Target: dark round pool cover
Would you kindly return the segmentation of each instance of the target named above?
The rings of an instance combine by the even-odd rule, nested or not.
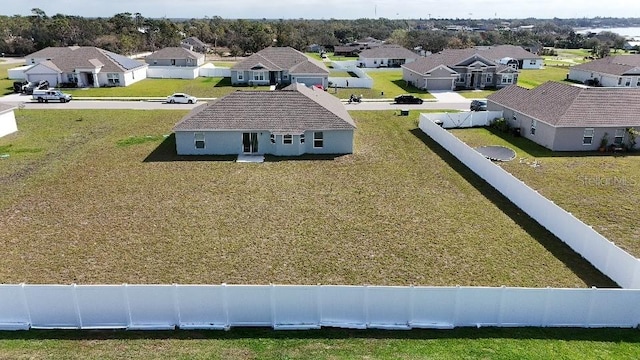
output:
[[[509,148],[502,146],[492,145],[494,146],[482,146],[473,148],[487,158],[493,161],[509,161],[513,160],[516,156],[515,151]]]

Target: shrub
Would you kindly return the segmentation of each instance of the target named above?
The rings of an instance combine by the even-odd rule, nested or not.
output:
[[[502,118],[497,118],[493,120],[490,124],[490,127],[495,129],[501,132],[507,133],[510,132],[510,127],[507,120],[505,118],[501,117]]]

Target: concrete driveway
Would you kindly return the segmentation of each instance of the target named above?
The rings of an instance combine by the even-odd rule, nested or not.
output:
[[[439,90],[431,90],[428,92],[436,98],[438,102],[455,103],[467,103],[467,104],[471,101],[453,91]]]

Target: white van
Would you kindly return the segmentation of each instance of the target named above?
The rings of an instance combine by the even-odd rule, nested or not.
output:
[[[32,99],[37,101],[41,103],[50,101],[58,101],[64,103],[72,100],[72,95],[64,93],[57,89],[51,88],[44,90],[34,90],[32,95]]]

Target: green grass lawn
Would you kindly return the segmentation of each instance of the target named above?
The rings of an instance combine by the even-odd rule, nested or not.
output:
[[[635,329],[506,329],[485,328],[477,329],[390,331],[369,331],[331,329],[316,331],[274,331],[262,329],[233,329],[227,332],[219,331],[132,332],[116,331],[51,331],[34,330],[27,332],[0,332],[0,357],[11,359],[84,359],[88,358],[111,359],[133,358],[140,359],[174,358],[185,359],[424,359],[576,359],[580,360],[601,359],[637,359],[640,355],[640,333]]]
[[[331,77],[349,77],[349,78],[353,77],[357,77],[356,75],[351,72],[339,70],[335,70],[331,69],[329,75]]]
[[[234,61],[221,61],[216,60],[212,61],[208,61],[218,67],[229,67],[229,68],[233,66],[238,62]]]
[[[406,117],[395,116],[393,111],[352,112],[357,125],[354,154],[327,160],[312,158],[302,161],[269,158],[265,164],[237,164],[229,157],[176,157],[171,128],[187,112],[118,110],[111,111],[17,110],[19,132],[0,139],[0,154],[11,155],[0,159],[0,224],[3,253],[0,275],[4,283],[140,283],[321,284],[544,286],[564,287],[613,286],[610,281],[416,129],[418,111]]]
[[[533,88],[538,86],[545,82],[550,81],[558,81],[558,82],[566,80],[566,77],[569,71],[568,66],[567,68],[559,67],[547,67],[544,69],[521,69],[518,79],[518,85],[522,87],[529,88]]]
[[[367,72],[374,81],[372,89],[350,88],[343,89],[338,87],[336,94],[335,89],[329,89],[329,92],[340,98],[349,98],[350,94],[362,95],[365,99],[393,98],[398,95],[410,93],[424,99],[434,99],[434,97],[426,91],[407,85],[402,78],[402,70],[393,71]]]
[[[491,132],[485,129],[469,129],[465,130],[453,130],[454,134],[472,146],[497,144],[506,145],[517,151],[517,159],[527,159],[522,163],[518,160],[500,165],[505,169],[566,210],[570,212],[612,241],[635,256],[640,256],[640,229],[637,225],[637,204],[640,200],[640,156],[613,156],[608,154],[577,152],[578,153],[552,152],[524,138],[516,138]],[[535,168],[526,165],[535,159],[542,165]]]
[[[456,92],[467,99],[483,99],[497,91],[498,90],[460,90]]]
[[[253,87],[231,86],[231,78],[207,78],[199,77],[193,80],[181,79],[145,79],[126,87],[97,88],[79,89],[65,89],[65,91],[77,97],[165,97],[177,92],[187,93],[193,96],[200,97],[220,97],[237,90],[268,90],[269,86],[251,86]]]
[[[10,64],[0,63],[0,95],[5,95],[13,93],[13,83],[15,80],[8,79],[8,74],[7,70],[17,67],[22,66],[21,64],[16,64],[14,63]]]

